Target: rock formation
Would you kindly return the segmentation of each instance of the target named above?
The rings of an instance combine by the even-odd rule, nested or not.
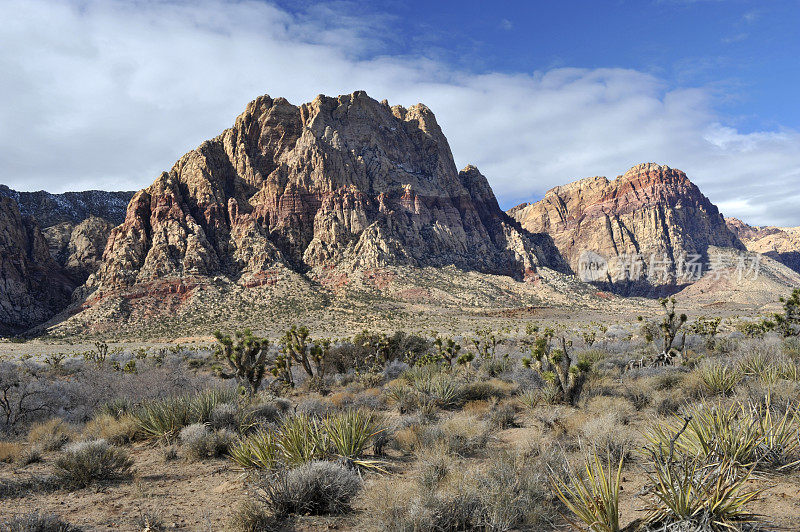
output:
[[[534,277],[541,266],[568,271],[549,237],[527,233],[501,210],[485,177],[471,165],[458,173],[448,144],[432,112],[421,103],[408,109],[373,100],[362,91],[336,98],[319,96],[313,102],[296,106],[281,98],[262,96],[250,103],[231,128],[180,158],[169,172],[162,173],[151,186],[133,195],[124,222],[112,231],[100,270],[86,284],[96,298],[155,282],[166,283],[179,279],[207,279],[221,275],[243,286],[257,285],[268,271],[281,268],[309,274],[334,267],[360,269],[390,265],[435,266],[454,265],[462,269],[509,275],[519,279]]]
[[[726,218],[726,222],[730,230],[742,241],[749,251],[760,253],[769,257],[783,264],[797,272],[800,272],[800,227],[751,226],[735,218]]]
[[[38,225],[32,218],[22,215],[16,203],[8,197],[0,196],[0,335],[16,334],[48,319],[66,306],[69,302],[75,283],[56,262],[50,255],[47,243]]]
[[[549,234],[574,271],[584,278],[619,292],[632,295],[653,295],[670,292],[693,278],[692,262],[706,265],[709,246],[745,250],[740,241],[727,227],[720,212],[681,171],[664,166],[649,163],[637,165],[612,181],[604,177],[591,177],[549,190],[543,199],[535,203],[519,205],[508,212],[529,232]]]
[[[82,284],[93,273],[99,268],[108,238],[114,226],[111,222],[95,216],[91,216],[79,223],[63,222],[44,229],[43,233],[48,245],[51,255],[78,284]]]
[[[61,194],[53,194],[45,191],[29,192],[19,192],[11,189],[4,185],[0,185],[0,196],[5,196],[14,200],[17,204],[22,215],[34,218],[41,228],[47,228],[61,223],[68,222],[76,225],[91,217],[103,218],[115,226],[123,222],[127,205],[134,193],[126,191],[120,192],[110,192],[94,190],[77,192],[68,192]]]

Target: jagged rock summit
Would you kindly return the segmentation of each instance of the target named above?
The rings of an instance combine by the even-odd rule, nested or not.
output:
[[[751,226],[736,218],[726,218],[726,222],[730,230],[742,241],[749,251],[760,253],[769,257],[781,263],[795,271],[800,273],[800,227]]]
[[[575,272],[580,272],[582,259],[598,257],[608,261],[608,270],[595,280],[613,290],[630,295],[651,295],[673,291],[683,283],[679,268],[681,259],[699,256],[699,262],[705,266],[710,247],[745,249],[742,243],[728,228],[721,213],[680,170],[652,163],[636,165],[613,181],[603,177],[591,177],[549,190],[543,199],[535,203],[519,205],[508,212],[527,230],[537,233],[548,233]],[[635,261],[625,264],[621,257]],[[659,275],[652,275],[657,267]],[[635,277],[627,273],[638,273]]]
[[[457,172],[448,143],[431,111],[421,104],[406,108],[376,101],[362,91],[336,98],[323,96],[296,107],[283,98],[260,97],[250,103],[231,128],[180,158],[169,172],[162,173],[151,186],[133,195],[124,222],[112,231],[100,270],[86,284],[95,299],[148,284],[222,276],[246,287],[265,282],[273,270],[282,268],[305,274],[343,266],[357,270],[388,265],[447,266],[524,278],[536,277],[537,269],[543,266],[567,272],[568,268],[548,236],[527,233],[501,210],[485,177],[473,166]]]

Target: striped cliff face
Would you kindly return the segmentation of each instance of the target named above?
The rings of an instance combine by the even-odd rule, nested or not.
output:
[[[669,292],[682,283],[677,267],[683,257],[699,256],[701,261],[706,261],[709,247],[744,249],[742,243],[728,228],[720,212],[681,171],[664,166],[649,163],[637,165],[613,181],[603,177],[586,178],[548,191],[541,201],[516,207],[508,211],[524,228],[532,232],[549,234],[574,271],[579,272],[581,261],[589,252],[608,261],[610,270],[591,280],[609,285],[611,289],[632,295],[644,295],[660,291]],[[631,282],[619,275],[611,264],[620,262],[620,257],[640,256],[641,282]],[[647,275],[654,267],[653,261],[658,261],[663,274],[656,276]]]

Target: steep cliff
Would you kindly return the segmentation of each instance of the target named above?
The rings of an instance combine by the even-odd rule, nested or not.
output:
[[[0,196],[0,335],[16,334],[48,319],[66,306],[69,302],[75,283],[56,262],[50,255],[47,243],[37,223],[30,217],[22,216],[16,203],[9,198]]]
[[[432,112],[421,103],[408,109],[373,100],[361,91],[336,98],[321,96],[298,107],[281,98],[261,97],[250,103],[231,128],[180,158],[169,172],[162,173],[151,186],[133,195],[123,223],[112,231],[100,270],[87,283],[96,298],[155,282],[166,283],[181,279],[206,279],[221,275],[242,285],[258,284],[266,273],[278,267],[302,274],[334,267],[361,269],[390,265],[425,266],[454,266],[467,270],[513,276],[518,279],[534,278],[540,265],[563,271],[568,269],[549,237],[525,232],[500,209],[485,177],[472,166],[458,173],[448,144]]]

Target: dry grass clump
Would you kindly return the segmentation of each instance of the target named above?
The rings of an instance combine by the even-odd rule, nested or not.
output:
[[[75,443],[66,446],[62,455],[55,460],[54,467],[54,472],[60,484],[69,489],[84,488],[96,483],[101,483],[130,477],[133,461],[129,459],[127,452],[111,445],[104,440],[94,440]]]
[[[83,430],[83,437],[87,439],[103,439],[114,445],[120,445],[129,443],[135,439],[138,432],[138,426],[134,418],[126,413],[118,417],[105,413],[96,416],[89,421],[85,426]]]
[[[416,468],[416,473],[411,480],[395,479],[386,477],[374,479],[368,484],[363,496],[366,510],[361,528],[370,530],[430,532],[444,530],[508,530],[518,528],[536,530],[549,529],[558,519],[556,497],[547,485],[547,470],[560,468],[553,458],[553,454],[500,452],[492,453],[484,465],[468,460],[453,459],[444,449],[430,449],[420,453]]]
[[[11,463],[18,461],[23,449],[22,445],[18,443],[5,441],[0,441],[0,462]]]
[[[597,414],[587,419],[581,428],[581,432],[595,452],[600,455],[603,461],[619,462],[624,459],[629,459],[636,444],[635,432],[626,425],[620,422],[617,412],[611,411],[604,415]]]
[[[64,521],[58,516],[54,514],[40,513],[38,510],[30,513],[14,516],[0,522],[0,528],[5,532],[80,532],[80,528],[75,527]]]
[[[32,425],[28,432],[27,439],[31,446],[35,446],[42,451],[54,451],[59,449],[71,440],[75,436],[75,431],[70,425],[60,418],[52,418],[52,419]]]
[[[463,412],[458,412],[438,424],[412,424],[394,431],[394,441],[398,449],[406,453],[417,453],[425,449],[429,449],[441,446],[452,454],[460,456],[472,456],[486,448],[489,438],[489,427],[486,422],[471,414]]]

